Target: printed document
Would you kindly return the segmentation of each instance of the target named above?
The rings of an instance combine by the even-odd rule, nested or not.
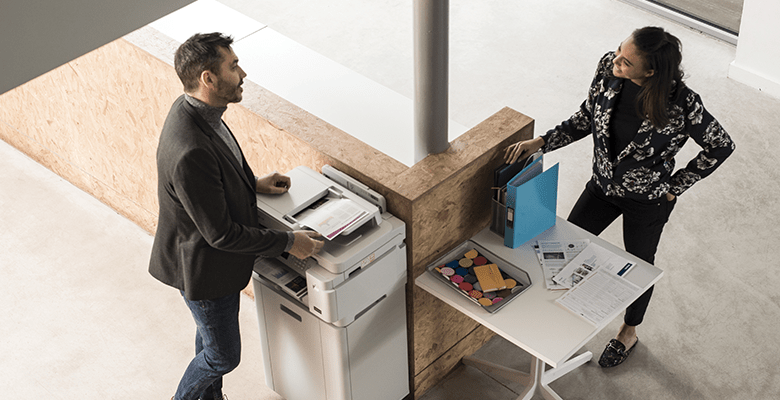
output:
[[[629,300],[640,291],[639,287],[624,279],[612,274],[605,269],[601,269],[591,274],[577,285],[561,296],[556,301],[574,313],[581,316],[594,325],[598,326],[606,319],[611,320],[614,314],[619,313],[629,305]]]
[[[635,264],[595,244],[591,243],[563,269],[559,273],[554,279],[558,284],[572,288],[555,301],[576,314],[581,316],[593,324],[598,325],[607,318],[611,318],[629,305],[629,300],[639,296],[641,288],[626,280],[624,276],[632,269]]]
[[[616,276],[622,276],[631,270],[635,264],[598,245],[591,243],[586,247],[559,272],[553,279],[558,284],[568,288],[572,288],[589,275],[600,269],[605,269],[610,273]]]
[[[569,288],[558,283],[553,280],[565,266],[579,254],[589,243],[589,239],[580,239],[582,240],[564,241],[538,241],[534,247],[536,253],[543,270],[544,278],[547,289],[554,290],[564,290]]]
[[[325,197],[296,216],[298,223],[303,226],[308,227],[323,235],[326,239],[331,240],[360,221],[368,212],[353,201],[347,198]]]

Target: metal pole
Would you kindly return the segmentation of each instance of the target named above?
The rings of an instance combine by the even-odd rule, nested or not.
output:
[[[429,154],[441,153],[449,148],[448,133],[448,56],[449,0],[414,0],[414,62],[415,66],[414,119],[415,134],[414,139],[415,163],[423,159]]]

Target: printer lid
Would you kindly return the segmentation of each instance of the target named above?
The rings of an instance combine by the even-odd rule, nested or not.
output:
[[[329,200],[342,201],[349,205],[352,215],[363,215],[357,219],[353,218],[348,225],[341,224],[343,230],[337,233],[349,234],[367,222],[373,220],[381,223],[379,208],[325,176],[305,166],[298,166],[286,174],[291,178],[291,187],[285,194],[257,194],[258,207],[271,215],[290,230],[303,229],[302,224],[298,220],[301,216],[308,215],[318,207]],[[318,230],[314,226],[309,227]]]
[[[258,194],[258,199],[261,200],[265,207],[272,209],[282,216],[288,215],[293,216],[327,194],[329,186],[327,183],[317,179],[312,179],[312,176],[304,170],[298,167],[285,174],[291,178],[291,187],[286,193],[279,195],[274,194],[270,195]]]

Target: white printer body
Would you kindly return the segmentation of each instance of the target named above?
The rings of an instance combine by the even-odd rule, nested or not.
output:
[[[360,400],[365,399],[398,400],[409,394],[405,295],[406,273],[405,223],[384,211],[384,199],[364,185],[326,165],[320,174],[306,167],[298,167],[287,173],[292,182],[291,190],[281,195],[257,195],[260,224],[270,228],[288,230],[304,229],[297,217],[312,207],[318,207],[330,199],[350,199],[351,205],[364,209],[361,218],[326,243],[318,254],[302,261],[288,254],[275,258],[258,258],[255,263],[254,285],[267,385],[288,400]]]

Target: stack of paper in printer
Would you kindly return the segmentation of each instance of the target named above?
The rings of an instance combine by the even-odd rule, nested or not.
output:
[[[368,212],[353,201],[347,198],[341,198],[328,196],[321,199],[313,205],[296,216],[299,223],[303,226],[308,227],[323,235],[326,239],[331,240],[360,221],[364,217],[368,215]]]

